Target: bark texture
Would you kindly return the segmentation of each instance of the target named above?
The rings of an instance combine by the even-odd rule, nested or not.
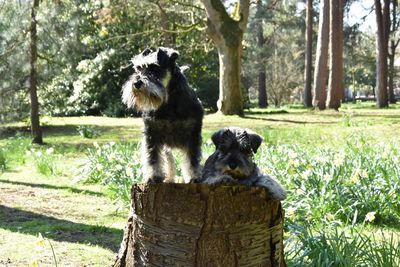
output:
[[[37,57],[37,27],[36,12],[39,6],[39,0],[34,0],[33,5],[31,11],[30,40],[30,79],[29,77],[30,85],[30,89],[31,111],[30,117],[31,121],[31,127],[32,143],[42,144],[43,142],[42,135],[42,131],[40,126],[39,113],[39,105],[37,93],[37,73],[36,69]]]
[[[344,95],[343,58],[343,18],[341,10],[342,10],[342,0],[330,0],[330,16],[329,57],[329,70],[328,93],[327,101],[328,103],[328,107],[333,109],[338,110],[341,105],[341,101]]]
[[[326,90],[326,86],[328,66],[327,67],[328,57],[329,35],[329,0],[321,0],[320,5],[319,25],[318,34],[318,38],[316,52],[316,59],[314,76],[313,99],[313,106],[323,111],[326,107],[326,99],[327,95]]]
[[[242,43],[243,35],[246,29],[248,20],[250,0],[238,0],[239,14],[239,18],[231,17],[227,12],[221,0],[202,0],[206,10],[207,16],[207,33],[213,41],[218,51],[219,57],[219,72],[220,76],[219,83],[219,99],[217,105],[220,112],[226,115],[243,115],[243,98],[241,90],[240,77],[240,69],[242,49]]]
[[[259,13],[256,15],[258,19],[257,24],[257,46],[259,50],[258,53],[258,61],[260,65],[259,67],[258,78],[258,105],[260,108],[264,108],[268,107],[268,103],[266,87],[266,74],[264,61],[262,53],[262,51],[266,41],[264,36],[263,29],[263,20],[260,14],[262,13],[262,9],[264,8],[261,0],[258,0],[257,3],[257,11],[255,12]]]
[[[389,8],[390,0],[384,0],[384,5],[382,9],[381,0],[375,0],[375,8],[377,27],[377,36],[376,40],[377,54],[377,62],[376,66],[377,70],[376,93],[376,104],[378,108],[388,107],[388,91],[387,87],[388,83],[388,66],[387,62],[388,52],[388,43],[389,31],[390,27]]]
[[[304,106],[307,107],[312,107],[312,24],[313,0],[307,0],[306,19],[306,34],[305,39],[306,43],[305,58],[305,69],[304,78],[305,82],[304,87]]]
[[[397,10],[398,6],[398,1],[396,0],[392,0],[392,10],[391,8],[392,17],[390,29],[390,34],[394,35],[393,36],[390,41],[389,53],[388,58],[389,56],[389,72],[388,91],[389,103],[394,104],[397,102],[394,93],[394,79],[396,70],[395,67],[394,63],[396,54],[396,49],[400,41],[400,38],[395,39],[396,33],[399,29],[399,23]]]
[[[219,266],[223,267],[248,266],[285,266],[283,255],[283,213],[280,202],[276,200],[269,200],[267,191],[263,188],[252,188],[240,186],[210,186],[202,184],[165,184],[134,185],[132,189],[132,207],[119,253],[114,266]]]

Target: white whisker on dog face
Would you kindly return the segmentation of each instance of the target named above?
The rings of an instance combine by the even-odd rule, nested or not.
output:
[[[271,198],[281,200],[286,199],[286,193],[279,183],[269,176],[262,174],[256,165],[253,160],[253,152],[256,153],[262,141],[262,137],[250,130],[236,127],[230,127],[219,130],[212,135],[212,140],[216,147],[216,151],[207,159],[203,170],[201,179],[197,182],[209,184],[235,184],[251,186],[260,186],[264,187],[269,191]]]

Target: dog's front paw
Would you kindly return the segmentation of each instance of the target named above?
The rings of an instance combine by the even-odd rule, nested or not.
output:
[[[164,177],[160,176],[153,176],[147,180],[147,183],[153,183],[151,184],[158,183],[162,183],[164,181]]]
[[[230,176],[228,175],[219,175],[221,176],[213,177],[211,178],[206,181],[206,183],[213,185],[234,185],[238,184],[238,181]]]

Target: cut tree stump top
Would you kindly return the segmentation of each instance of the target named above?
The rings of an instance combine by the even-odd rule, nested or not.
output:
[[[181,184],[163,183],[159,184],[136,185],[132,186],[132,207],[128,220],[120,250],[114,266],[196,266],[200,267],[209,266],[229,267],[234,266],[285,266],[283,255],[283,212],[279,200],[270,200],[268,192],[265,188],[238,186],[211,186],[203,184]]]

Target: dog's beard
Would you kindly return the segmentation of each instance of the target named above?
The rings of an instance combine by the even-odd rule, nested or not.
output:
[[[220,164],[216,164],[216,168],[218,173],[228,175],[235,179],[244,179],[248,178],[251,174],[254,168],[254,166],[252,163],[251,166],[246,167],[242,166],[242,167],[237,166],[236,168],[232,169],[228,166],[230,165]]]
[[[122,101],[130,108],[135,107],[137,110],[144,111],[156,110],[165,102],[167,93],[165,88],[147,79],[143,79],[143,85],[139,88],[135,88],[133,84],[133,80],[131,79],[124,84],[122,92]]]

